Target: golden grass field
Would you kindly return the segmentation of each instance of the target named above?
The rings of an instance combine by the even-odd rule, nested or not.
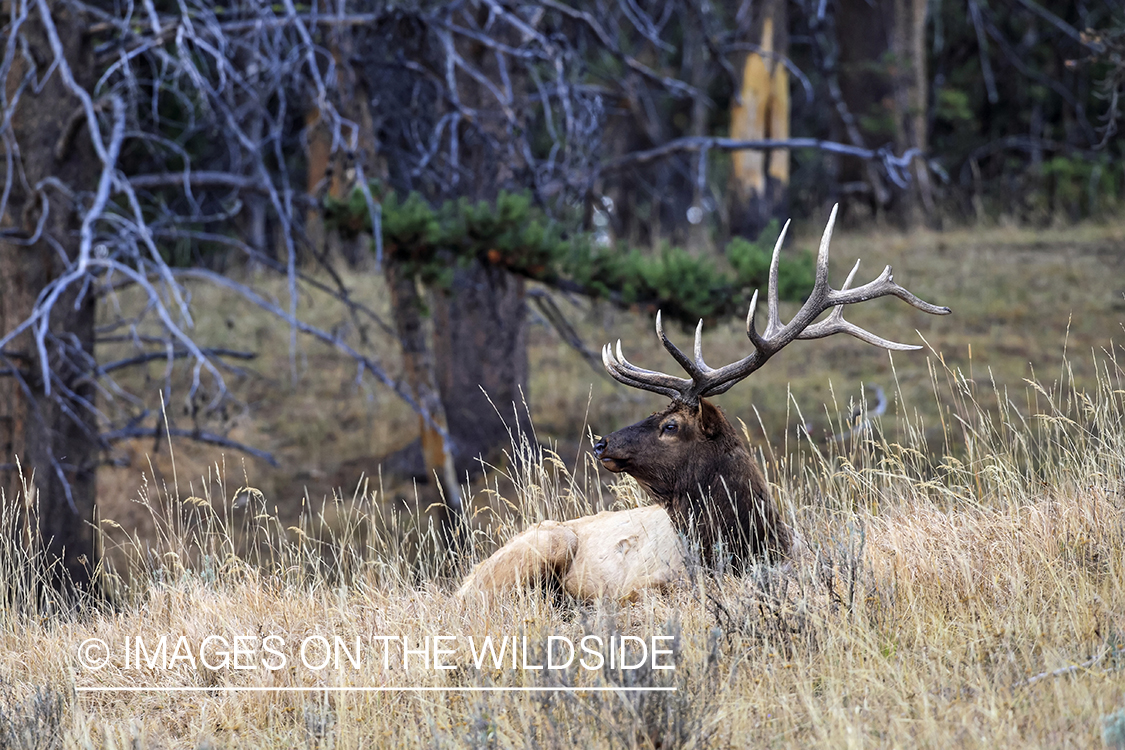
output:
[[[372,459],[408,441],[416,421],[391,397],[353,385],[347,363],[311,345],[296,354],[302,381],[288,382],[287,332],[197,291],[201,328],[264,354],[255,374],[235,384],[245,412],[228,417],[233,436],[276,452],[283,470],[182,442],[122,446],[132,464],[103,473],[100,502],[117,606],[65,615],[37,594],[24,551],[0,547],[4,609],[0,610],[0,748],[59,747],[963,747],[1125,748],[1125,355],[1125,226],[1090,226],[1052,231],[997,229],[941,234],[842,234],[834,243],[834,281],[862,254],[861,278],[893,261],[896,280],[929,301],[953,307],[953,316],[932,319],[889,299],[847,317],[893,340],[928,342],[928,351],[890,356],[847,337],[797,344],[719,402],[743,422],[778,498],[809,548],[787,568],[762,568],[743,578],[698,576],[689,586],[632,603],[577,604],[535,591],[511,595],[486,608],[464,605],[453,594],[459,572],[530,521],[646,502],[631,479],[612,483],[580,452],[587,429],[604,433],[649,413],[660,401],[605,380],[543,327],[533,328],[531,402],[541,442],[557,441],[558,451],[520,469],[501,467],[490,479],[503,496],[477,499],[507,510],[475,534],[465,560],[428,552],[420,513],[390,499]],[[549,637],[587,637],[670,636],[672,669],[522,668],[541,664]],[[667,370],[647,315],[573,307],[588,346],[620,336],[633,362]],[[169,650],[197,655],[206,637],[248,637],[240,668],[213,663],[125,661],[126,637],[153,650],[163,635]],[[892,403],[873,433],[838,444],[825,439],[861,392],[861,382],[885,387]],[[384,666],[381,637],[407,638],[413,650],[425,636],[453,636],[441,670],[415,656],[406,670],[396,640]],[[485,638],[515,637],[522,646],[517,666],[475,666],[471,649]],[[731,323],[705,333],[704,349],[712,363],[741,355],[746,339]],[[318,636],[362,652],[319,670]],[[112,657],[103,669],[82,667],[80,643],[104,640]],[[266,669],[262,640],[272,635],[287,663]],[[428,688],[414,691],[327,691],[329,687]],[[312,664],[300,663],[299,644],[313,643]],[[360,466],[372,480],[357,493]]]

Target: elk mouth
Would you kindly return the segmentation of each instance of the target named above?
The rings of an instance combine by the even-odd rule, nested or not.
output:
[[[604,468],[613,473],[618,473],[626,471],[629,463],[627,459],[607,456],[600,456],[599,458]]]
[[[607,455],[609,444],[606,438],[601,438],[593,447],[593,452],[595,456],[607,470],[614,473],[618,473],[626,470],[629,463],[628,459]]]

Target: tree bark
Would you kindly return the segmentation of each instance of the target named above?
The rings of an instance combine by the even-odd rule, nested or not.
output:
[[[486,467],[482,463],[497,465],[506,449],[518,448],[525,437],[530,448],[535,450],[529,411],[525,280],[502,269],[476,262],[455,271],[450,287],[431,289],[433,323],[432,344],[433,367],[441,409],[431,408],[431,415],[443,412],[452,448],[451,457],[456,480],[479,475]],[[446,454],[437,452],[440,435],[420,419],[421,437],[382,459],[384,471],[423,482],[432,482],[436,471],[442,482],[447,504],[453,496],[447,490],[459,482],[450,480]],[[392,292],[393,314],[403,350],[405,375],[413,386],[415,376],[424,381],[421,349],[410,341],[409,327],[399,321],[411,317],[406,296],[401,289]],[[450,516],[455,517],[458,509],[452,508]],[[421,332],[421,319],[415,324]]]
[[[329,122],[314,104],[306,113],[306,140],[307,188],[309,195],[319,199],[326,195],[337,200],[344,199],[356,183],[355,161],[361,162],[366,176],[371,177],[370,167],[375,154],[374,125],[364,79],[353,69],[352,61],[356,42],[351,31],[333,29],[326,32],[328,49],[335,63],[335,80],[327,80],[341,91],[337,114],[350,123],[339,128],[339,137],[345,141],[337,144]],[[327,231],[320,207],[311,207],[306,214],[306,233],[314,254],[342,254],[351,266],[364,264],[361,255],[367,247],[364,241],[346,241],[338,231]],[[354,136],[355,150],[350,151],[348,141]]]
[[[531,436],[529,406],[526,400],[528,371],[525,281],[503,270],[475,262],[456,271],[450,289],[434,291],[434,345],[438,383],[455,448],[455,465],[459,476],[480,471],[479,456],[495,465],[502,451],[523,435]]]
[[[789,114],[788,71],[779,59],[788,54],[788,19],[786,1],[768,0],[760,4],[748,39],[762,50],[748,53],[744,65],[740,95],[731,110],[730,137],[738,139],[785,139],[789,137]],[[769,151],[736,151],[733,156],[730,217],[732,234],[756,238],[772,218],[778,218],[786,212],[789,175],[789,153],[786,148]]]
[[[440,507],[428,508],[427,513],[436,523],[443,542],[447,548],[457,543],[456,531],[463,511],[458,479],[450,444],[442,434],[443,429],[449,435],[448,422],[436,380],[434,362],[423,320],[424,305],[413,274],[405,273],[401,265],[393,262],[386,265],[386,277],[391,295],[392,311],[403,355],[404,376],[416,401],[425,411],[429,419],[419,414],[420,444],[422,461],[427,480],[437,480],[441,486],[443,502]]]
[[[38,521],[31,538],[46,555],[46,578],[55,588],[89,588],[98,558],[93,530],[98,454],[97,425],[90,407],[96,398],[88,362],[92,361],[96,308],[92,293],[79,298],[75,287],[57,301],[50,325],[61,343],[49,348],[49,369],[54,378],[48,395],[34,341],[27,333],[8,345],[0,369],[13,371],[0,379],[0,482],[5,512],[18,514],[25,525]],[[70,133],[68,122],[78,105],[55,70],[39,91],[26,87],[10,124],[30,190],[19,179],[12,181],[10,202],[0,224],[31,240],[40,221],[44,198],[50,207],[40,239],[32,244],[0,240],[0,331],[9,332],[30,316],[39,292],[62,271],[59,249],[73,257],[77,251],[78,208],[71,197],[51,185],[36,187],[44,178],[54,177],[76,194],[94,189],[100,169],[85,125]],[[81,33],[79,21],[62,4],[54,6],[54,21],[78,84],[90,87],[95,69],[88,41]],[[40,78],[45,77],[52,55],[41,20],[34,14],[23,29]],[[26,58],[16,53],[11,74],[5,83],[8,102],[28,70]],[[24,496],[16,459],[27,479],[34,477],[32,496]]]
[[[700,92],[691,99],[689,135],[695,137],[703,137],[707,135],[709,109],[707,99],[703,93],[708,85],[707,48],[702,18],[691,13],[685,21],[684,36],[684,65],[687,81]],[[707,149],[701,149],[697,155],[695,180],[693,185],[691,207],[694,215],[689,215],[688,246],[694,249],[707,248],[710,243],[710,223],[707,216],[710,202],[706,182],[699,178],[706,173]]]

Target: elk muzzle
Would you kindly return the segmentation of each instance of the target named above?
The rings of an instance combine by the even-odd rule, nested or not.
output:
[[[609,452],[609,446],[606,436],[598,440],[593,449],[595,457],[601,462],[604,468],[614,473],[619,473],[625,470],[627,462],[623,457],[616,457]]]

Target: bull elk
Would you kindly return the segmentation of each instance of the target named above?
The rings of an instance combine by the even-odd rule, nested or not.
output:
[[[597,440],[593,454],[609,472],[631,474],[667,515],[654,508],[608,512],[564,522],[546,521],[526,530],[477,567],[464,581],[460,594],[492,591],[555,577],[567,592],[579,598],[610,597],[626,600],[644,588],[672,583],[685,568],[681,536],[698,539],[701,559],[709,567],[728,559],[738,568],[756,559],[778,561],[789,555],[793,535],[772,498],[760,468],[722,410],[706,399],[722,394],[763,366],[772,356],[797,339],[816,339],[842,332],[884,349],[903,351],[922,347],[891,342],[843,319],[844,306],[892,295],[927,313],[946,315],[950,308],[929,304],[894,282],[890,265],[872,282],[850,289],[859,265],[858,260],[839,291],[828,282],[829,245],[838,209],[834,207],[820,242],[813,289],[793,319],[782,325],[778,310],[778,257],[789,226],[785,225],[775,245],[769,274],[765,329],[759,334],[756,323],[758,292],[751,297],[745,332],[754,350],[744,358],[716,369],[705,364],[702,352],[702,320],[696,328],[693,357],[686,356],[665,334],[658,311],[655,330],[663,346],[689,377],[683,378],[637,367],[624,358],[620,343],[602,348],[603,365],[612,377],[625,385],[667,396],[671,403],[649,417]],[[829,315],[817,322],[818,316],[830,309]]]

